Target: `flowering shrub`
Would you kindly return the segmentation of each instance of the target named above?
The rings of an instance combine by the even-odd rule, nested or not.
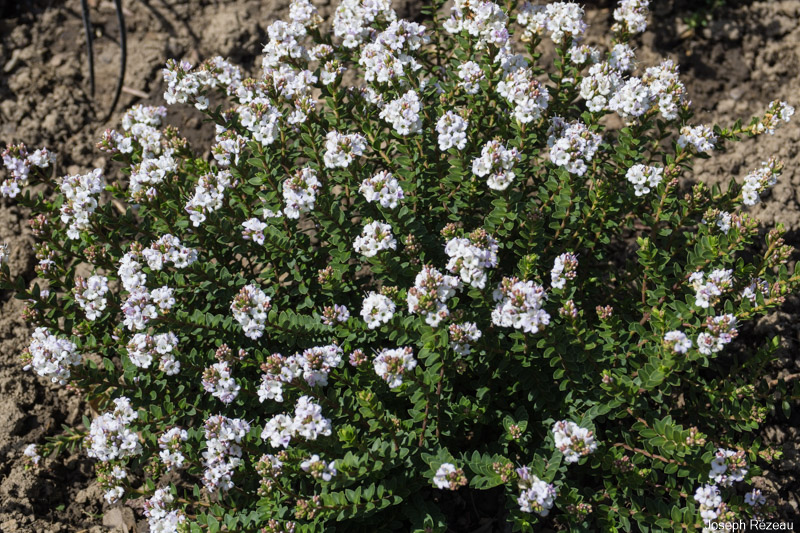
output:
[[[196,155],[174,127],[162,127],[165,108],[136,106],[126,114],[120,131],[107,131],[98,146],[125,166],[112,180],[99,171],[52,179],[53,154],[12,145],[2,154],[9,173],[0,191],[34,211],[38,279],[30,290],[3,265],[3,284],[29,303],[25,316],[37,327],[23,358],[27,369],[83,392],[95,416],[48,443],[24,450],[36,465],[53,452],[79,443],[94,460],[109,503],[142,496],[151,531],[446,531],[452,490],[505,494],[505,517],[519,531],[544,523],[575,531],[700,529],[710,521],[766,514],[769,501],[747,482],[770,457],[754,435],[772,397],[758,381],[771,357],[769,348],[741,354],[732,345],[742,325],[777,308],[800,281],[782,265],[791,252],[777,228],[761,244],[756,221],[747,211],[777,179],[782,165],[774,160],[723,189],[680,181],[695,161],[743,137],[771,133],[793,114],[791,106],[775,101],[764,116],[727,128],[696,125],[675,63],[639,67],[628,40],[646,28],[647,1],[621,0],[608,50],[585,46],[582,8],[571,3],[500,5],[457,0],[447,13],[440,0],[428,10],[424,25],[399,19],[386,1],[343,0],[328,26],[307,0],[292,1],[289,21],[271,24],[261,72],[253,79],[220,57],[198,65],[168,62],[166,102],[192,104],[217,125],[210,156]]]

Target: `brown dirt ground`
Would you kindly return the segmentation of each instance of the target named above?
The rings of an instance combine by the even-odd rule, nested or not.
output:
[[[109,106],[118,68],[117,25],[110,0],[90,0],[95,33],[97,99],[90,98],[79,1],[75,0],[11,0],[0,5],[0,144],[23,141],[31,147],[45,145],[59,153],[59,174],[109,165],[93,146],[103,129],[117,125],[123,109],[136,102],[160,102],[163,88],[158,71],[168,57],[186,58],[193,62],[219,53],[249,67],[255,63],[270,20],[287,15],[287,0],[132,0],[125,2],[129,56],[125,86],[148,95],[147,99],[124,92],[120,106],[108,124],[98,122]],[[86,408],[65,388],[56,388],[22,371],[17,357],[28,341],[29,328],[20,317],[21,302],[0,293],[0,533],[146,531],[146,524],[127,508],[105,509],[100,488],[92,480],[91,463],[79,453],[47,461],[39,473],[24,469],[23,447],[58,433],[62,424],[78,423]],[[748,3],[723,9],[706,29],[690,34],[682,21],[683,7],[663,0],[653,0],[653,24],[640,42],[639,60],[648,65],[664,55],[678,60],[700,120],[725,124],[762,112],[772,99],[785,99],[800,109],[800,0]],[[768,225],[781,222],[788,230],[788,243],[800,247],[800,128],[797,121],[771,135],[744,142],[698,166],[693,178],[714,184],[741,177],[772,154],[786,161],[784,175],[767,200],[752,211]],[[762,433],[765,440],[784,451],[784,459],[758,482],[779,504],[780,517],[800,517],[800,417],[796,406],[790,421],[780,414],[771,415]],[[762,320],[751,332],[757,338],[778,332],[784,339],[771,377],[798,376],[800,361],[795,355],[800,341],[800,301],[793,296],[782,311]],[[0,242],[7,242],[12,250],[11,272],[33,278],[32,238],[26,223],[28,214],[4,199],[0,203]],[[208,141],[198,114],[172,112],[171,119],[191,141]],[[587,16],[597,36],[608,25],[609,7],[587,7]],[[401,16],[414,18],[421,3],[416,0],[394,1]],[[315,3],[330,12],[329,0]]]

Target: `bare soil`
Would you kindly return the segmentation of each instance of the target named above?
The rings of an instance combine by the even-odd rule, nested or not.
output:
[[[89,0],[95,32],[96,97],[89,95],[87,60],[78,0],[9,0],[0,6],[0,144],[21,141],[34,148],[43,144],[59,153],[59,174],[97,167],[109,168],[109,163],[94,147],[103,129],[118,125],[123,110],[133,103],[160,103],[163,89],[159,71],[167,58],[185,58],[193,62],[219,54],[248,67],[255,64],[270,21],[287,15],[288,0],[131,0],[125,3],[129,55],[125,85],[133,90],[124,93],[117,111],[107,123],[100,122],[111,102],[119,61],[118,32],[112,1]],[[40,471],[26,470],[21,450],[59,432],[63,424],[77,424],[86,410],[75,394],[23,372],[17,356],[28,343],[29,328],[20,316],[22,303],[0,292],[0,533],[27,533],[147,531],[146,523],[127,506],[108,509],[92,476],[91,462],[80,453],[47,461]],[[727,124],[762,112],[771,100],[782,99],[800,107],[800,0],[791,0],[732,4],[718,13],[707,28],[691,33],[682,21],[687,5],[655,0],[653,24],[639,43],[639,61],[649,65],[665,55],[678,61],[698,113],[697,121]],[[800,246],[800,131],[797,121],[771,135],[740,143],[698,166],[692,178],[715,184],[741,177],[772,154],[786,162],[783,177],[768,199],[752,210],[768,226],[780,222],[788,229],[787,242]],[[784,458],[773,471],[767,471],[757,482],[779,506],[779,516],[789,519],[800,516],[800,407],[796,403],[790,420],[778,411],[770,416],[762,432],[765,441],[783,450]],[[749,333],[753,342],[778,333],[783,339],[770,379],[797,379],[800,361],[796,356],[800,342],[800,299],[791,296],[783,310],[760,321]],[[33,280],[33,240],[27,225],[28,213],[6,200],[0,200],[0,241],[10,244],[12,272]],[[199,146],[210,140],[198,113],[172,110],[169,120]],[[587,6],[587,16],[596,37],[608,26],[611,9],[605,2],[596,7]],[[403,17],[416,18],[421,1],[395,0],[395,7]],[[321,1],[323,14],[332,10],[328,0]]]

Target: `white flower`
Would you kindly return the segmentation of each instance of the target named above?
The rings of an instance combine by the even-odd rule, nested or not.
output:
[[[76,284],[74,292],[76,302],[84,311],[88,320],[93,321],[101,316],[107,305],[107,300],[105,296],[108,291],[108,278],[98,275],[94,275],[86,279],[79,276],[76,279]]]
[[[760,202],[760,194],[776,184],[781,172],[782,166],[775,158],[771,158],[767,161],[762,162],[762,167],[746,175],[744,179],[744,183],[742,187],[742,196],[744,204],[750,206],[755,205]]]
[[[342,134],[336,131],[332,131],[327,134],[325,148],[324,160],[326,168],[346,168],[357,157],[362,155],[367,145],[364,136],[360,134]]]
[[[647,20],[649,0],[620,0],[618,7],[614,10],[613,17],[617,21],[612,27],[612,31],[633,34],[641,33],[645,31],[647,24]]]
[[[415,135],[421,133],[422,129],[422,120],[420,115],[421,107],[419,97],[415,91],[409,90],[403,96],[388,103],[380,112],[380,117],[390,123],[398,134],[403,135]]]
[[[473,159],[472,170],[475,175],[481,177],[488,175],[487,183],[490,188],[496,190],[505,190],[513,182],[515,175],[512,169],[520,157],[517,149],[515,148],[508,150],[498,141],[493,140],[488,142],[483,146],[480,157]]]
[[[478,64],[473,61],[467,61],[459,66],[458,75],[462,81],[459,84],[467,94],[476,94],[480,89],[480,82],[486,77]]]
[[[648,193],[659,185],[662,179],[663,172],[663,168],[659,167],[636,164],[629,168],[626,173],[626,179],[634,185],[634,192],[636,196],[641,196]]]
[[[365,198],[367,202],[373,202],[377,201],[382,207],[390,209],[396,208],[404,197],[404,193],[396,178],[394,178],[391,172],[385,171],[381,171],[373,176],[362,181],[359,191]]]
[[[460,287],[460,283],[456,277],[443,275],[438,270],[426,264],[420,273],[416,275],[415,285],[408,290],[407,301],[409,312],[422,314],[426,319],[426,323],[433,327],[437,327],[441,320],[449,316],[449,311],[446,305],[446,301],[455,294],[455,290]]]
[[[440,150],[445,151],[454,146],[457,150],[464,150],[467,140],[466,131],[469,123],[459,115],[452,111],[448,111],[437,120],[436,130],[438,134],[438,142]]]
[[[492,313],[492,322],[496,325],[503,327],[512,327],[522,330],[527,333],[536,333],[550,323],[550,315],[541,308],[548,297],[542,286],[538,285],[531,281],[522,282],[515,278],[503,278],[501,284],[493,293],[493,299],[499,303]]]
[[[556,447],[564,454],[566,463],[576,463],[580,458],[593,452],[597,449],[597,444],[591,431],[578,425],[571,421],[565,420],[554,423],[552,430]]]
[[[488,278],[486,270],[497,266],[497,257],[498,245],[497,241],[481,228],[469,234],[466,238],[453,238],[448,241],[445,247],[445,252],[450,259],[447,264],[447,270],[460,276],[461,281],[479,289],[484,289]]]
[[[416,367],[417,363],[413,356],[413,350],[409,347],[404,348],[388,349],[382,349],[373,361],[374,370],[380,377],[386,381],[390,388],[395,388],[400,386],[403,382],[403,376],[406,372],[410,372]]]
[[[676,143],[682,148],[689,146],[693,147],[697,152],[704,153],[709,153],[714,150],[717,139],[716,135],[711,128],[705,125],[701,125],[695,127],[685,126],[681,128],[679,137]]]
[[[33,333],[28,349],[30,357],[23,370],[33,369],[38,375],[49,378],[53,383],[66,384],[71,375],[70,366],[81,365],[82,357],[75,344],[67,339],[59,338],[52,334],[45,327],[37,327]]]
[[[517,473],[519,478],[518,485],[521,491],[520,495],[517,500],[520,510],[527,513],[535,513],[543,517],[548,515],[554,504],[557,493],[554,485],[546,483],[535,475],[532,475],[527,467],[517,468]]]
[[[367,257],[373,257],[383,250],[396,249],[397,244],[392,234],[390,225],[376,221],[374,221],[365,226],[361,236],[357,237],[353,244],[355,251],[362,254]]]
[[[666,346],[676,353],[685,354],[692,346],[692,341],[687,337],[685,333],[675,330],[677,331],[670,331],[665,334],[664,339]]]
[[[394,303],[386,296],[371,291],[364,300],[362,305],[361,316],[367,324],[367,328],[374,329],[378,327],[383,323],[387,323],[393,317],[396,307]]]
[[[298,219],[301,213],[306,213],[312,210],[315,204],[316,194],[321,185],[317,177],[317,172],[308,166],[297,171],[293,176],[286,179],[283,183],[283,196],[286,206],[283,211],[288,218]]]
[[[590,131],[586,125],[578,121],[567,123],[560,117],[552,117],[551,126],[548,131],[548,139],[547,143],[550,148],[550,159],[553,164],[564,168],[571,173],[582,177],[587,169],[587,165],[592,159],[599,146],[602,139],[600,135]]]
[[[89,218],[98,206],[97,196],[105,189],[105,181],[101,169],[96,169],[88,174],[65,176],[59,182],[60,191],[64,196],[64,201],[60,208],[62,222],[68,225],[67,234],[69,239],[78,239],[81,231],[90,229]]]
[[[535,79],[533,71],[527,68],[520,68],[506,74],[504,78],[497,84],[497,92],[513,106],[515,118],[522,123],[528,123],[541,117],[548,107],[550,98],[548,90]]]
[[[239,322],[243,329],[246,336],[254,340],[260,338],[263,334],[267,317],[267,312],[271,306],[271,299],[256,285],[250,284],[243,287],[239,292],[231,304],[231,308],[234,318]]]

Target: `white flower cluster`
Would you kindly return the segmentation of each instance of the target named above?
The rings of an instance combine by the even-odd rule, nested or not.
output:
[[[692,287],[695,291],[695,305],[701,308],[706,309],[711,307],[719,301],[719,297],[732,286],[733,280],[732,276],[733,272],[731,269],[715,269],[706,278],[703,272],[694,272],[689,277],[689,281]]]
[[[392,234],[392,229],[390,225],[376,221],[373,221],[365,226],[360,236],[355,239],[353,246],[356,252],[360,253],[367,257],[373,257],[383,250],[396,249],[397,243]]]
[[[394,315],[396,308],[395,303],[388,297],[375,292],[370,292],[363,301],[361,313],[362,318],[366,322],[369,329],[374,329],[378,327],[383,323],[387,323]]]
[[[475,288],[481,289],[485,288],[488,277],[486,270],[497,266],[498,259],[497,255],[498,247],[497,241],[481,228],[469,234],[466,238],[460,237],[454,237],[445,244],[445,252],[450,259],[447,264],[448,271],[460,276],[461,281]]]
[[[450,315],[446,303],[449,298],[455,295],[456,289],[460,288],[459,279],[452,276],[444,275],[436,269],[426,264],[416,277],[414,286],[409,289],[407,295],[407,301],[409,312],[423,315],[427,324],[433,327],[437,327],[441,321]]]
[[[188,431],[179,427],[173,427],[166,431],[159,437],[158,442],[160,450],[159,456],[167,471],[182,468],[186,459],[181,450],[181,443],[188,441]]]
[[[195,187],[193,196],[186,204],[184,208],[189,215],[194,227],[198,227],[206,220],[209,213],[219,210],[222,206],[226,190],[237,185],[232,179],[231,173],[227,170],[221,170],[217,172],[210,172],[205,174],[200,177]]]
[[[221,87],[225,88],[229,95],[236,95],[242,84],[242,75],[240,69],[223,58],[216,56],[206,61],[195,71],[190,63],[186,61],[176,62],[172,60],[168,61],[166,68],[162,70],[162,75],[167,88],[164,94],[164,98],[167,104],[184,103],[191,101],[198,110],[208,109],[209,101],[205,94],[206,90]]]
[[[580,95],[586,102],[587,109],[591,112],[597,112],[608,109],[610,101],[618,87],[622,84],[622,76],[618,69],[614,68],[609,60],[591,66],[587,75],[582,78],[580,89]]]
[[[380,118],[390,123],[396,132],[401,135],[415,135],[421,133],[422,129],[422,119],[420,115],[421,107],[419,97],[415,91],[409,90],[402,96],[386,104],[379,114]]]
[[[281,20],[277,20],[268,26],[267,33],[269,38],[267,43],[263,49],[264,57],[262,63],[265,68],[278,68],[286,63],[302,59],[308,59],[308,53],[304,46],[300,44],[299,40],[303,39],[307,33],[306,28],[301,24],[296,22],[288,23]]]
[[[742,451],[737,451],[719,448],[711,462],[709,474],[710,479],[716,483],[725,487],[731,487],[733,483],[743,481],[749,470],[745,458],[745,453]]]
[[[488,175],[487,183],[490,188],[496,190],[505,190],[515,178],[515,174],[512,170],[520,158],[519,152],[516,148],[506,149],[504,145],[495,140],[491,140],[483,146],[480,157],[473,159],[472,168],[473,174],[480,177]]]
[[[771,158],[767,161],[762,162],[762,167],[746,175],[744,179],[744,183],[742,187],[742,196],[744,204],[750,206],[755,205],[760,202],[760,195],[769,188],[776,184],[783,165],[774,158]]]
[[[76,285],[74,290],[75,300],[84,311],[88,320],[93,321],[100,317],[102,313],[107,307],[107,300],[105,296],[108,291],[108,278],[100,275],[93,275],[86,279],[80,276],[76,277]]]
[[[550,315],[541,308],[548,297],[543,287],[531,281],[520,281],[516,278],[503,278],[502,282],[493,293],[493,299],[499,303],[492,313],[492,322],[496,325],[503,327],[512,327],[522,330],[527,333],[536,333],[550,323]]]
[[[591,132],[586,125],[579,121],[567,123],[560,117],[553,117],[548,132],[547,144],[550,149],[550,159],[553,164],[565,168],[568,172],[581,176],[586,172],[588,164],[592,159],[600,144],[602,137],[598,134]]]
[[[279,402],[283,401],[282,392],[282,383],[290,383],[301,376],[310,387],[327,386],[329,373],[335,368],[341,367],[343,363],[343,351],[337,344],[323,346],[313,347],[289,357],[284,357],[279,354],[273,354],[262,367],[267,373],[262,375],[262,383],[258,393],[261,402],[267,399],[273,399]]]
[[[580,457],[585,456],[593,452],[597,449],[597,444],[594,438],[592,431],[581,427],[571,421],[565,420],[554,423],[552,430],[556,448],[560,450],[564,455],[564,460],[568,463],[574,463],[580,460]]]
[[[267,226],[267,224],[259,219],[254,217],[249,219],[242,223],[243,230],[242,235],[245,240],[251,240],[259,245],[263,245],[265,240],[264,230]]]
[[[411,71],[418,71],[421,67],[411,54],[431,39],[425,33],[425,29],[422,25],[404,20],[395,20],[385,30],[377,34],[374,41],[364,46],[360,52],[359,63],[364,69],[364,77],[367,82],[387,83]]]
[[[205,422],[205,428],[206,450],[202,454],[204,461],[204,468],[203,482],[207,489],[212,492],[221,489],[226,491],[234,486],[232,479],[234,471],[242,462],[242,449],[240,444],[251,428],[249,423],[241,419],[232,419],[219,414],[208,418]]]
[[[390,388],[395,388],[400,386],[403,382],[403,378],[404,374],[411,371],[416,367],[417,363],[413,356],[412,348],[408,347],[403,348],[385,349],[380,351],[373,361],[374,370],[381,378],[385,380]]]
[[[159,488],[154,492],[153,496],[144,502],[144,514],[148,519],[149,531],[156,533],[178,533],[183,529],[183,525],[186,521],[186,517],[181,510],[168,509],[169,505],[173,503],[175,497],[165,488]]]
[[[158,316],[157,308],[152,302],[151,295],[144,286],[132,289],[127,298],[123,303],[121,309],[124,316],[123,322],[126,328],[131,331],[136,331],[145,329],[148,322]]]
[[[584,12],[579,4],[568,2],[552,2],[545,6],[532,4],[526,1],[519,10],[517,21],[525,30],[522,40],[528,40],[541,37],[545,32],[549,32],[552,40],[557,44],[561,44],[568,39],[575,41],[580,41],[588,25],[583,20]]]
[[[700,125],[695,127],[687,126],[682,127],[680,131],[680,135],[676,143],[682,148],[690,146],[700,153],[709,153],[714,150],[717,140],[717,136],[710,127],[704,125]]]
[[[125,493],[124,487],[120,485],[116,485],[107,490],[104,494],[104,498],[109,505],[113,505],[121,500]],[[111,477],[118,480],[127,477],[127,473],[116,465],[111,472]]]
[[[4,243],[0,243],[0,267],[4,264],[8,263],[9,257],[10,257],[9,248],[8,244]]]
[[[0,196],[11,198],[15,198],[21,191],[21,186],[27,185],[31,166],[38,167],[44,169],[49,167],[55,163],[56,155],[44,148],[35,151],[29,154],[23,144],[13,146],[9,146],[0,155],[2,156],[4,165],[11,175],[0,183]]]
[[[350,317],[350,313],[346,306],[337,304],[332,305],[334,306],[327,306],[323,308],[322,321],[325,325],[334,326],[337,324],[346,322]]]
[[[321,406],[313,402],[310,396],[302,396],[297,401],[293,418],[284,414],[278,414],[268,421],[261,434],[261,440],[269,440],[271,445],[276,448],[280,446],[286,448],[294,437],[298,436],[308,440],[315,440],[320,436],[329,436],[331,432],[331,421],[323,416]]]
[[[186,268],[196,261],[198,256],[197,250],[183,246],[180,239],[170,234],[165,234],[141,252],[151,270],[160,271],[163,267],[165,262],[172,262],[175,268]]]
[[[552,288],[563,289],[566,285],[567,279],[573,279],[576,277],[578,264],[577,255],[570,253],[565,253],[556,257],[553,268],[551,270],[551,284]]]
[[[113,152],[119,152],[125,154],[131,154],[134,150],[134,140],[141,146],[143,159],[150,159],[162,153],[162,133],[159,129],[167,113],[167,109],[162,106],[153,106],[135,105],[123,116],[122,125],[126,134],[124,135],[109,129],[104,138],[105,148]]]
[[[279,122],[281,117],[281,113],[278,109],[271,105],[268,99],[259,97],[239,106],[236,111],[243,127],[250,132],[252,139],[263,145],[271,145],[279,136]]]
[[[139,253],[134,251],[125,253],[120,259],[117,273],[125,290],[130,292],[140,288],[144,288],[146,281],[146,275],[142,272],[142,268],[139,262]]]
[[[662,181],[663,171],[663,167],[649,166],[640,164],[636,164],[629,168],[626,173],[626,178],[630,183],[634,185],[634,192],[636,196],[641,196],[650,192],[658,186]]]
[[[240,155],[245,148],[248,140],[235,131],[226,129],[220,125],[216,125],[216,134],[215,138],[216,144],[212,146],[211,151],[217,164],[221,167],[229,167],[231,163],[238,164]]]
[[[369,36],[372,28],[383,22],[394,22],[397,17],[391,6],[391,0],[343,0],[337,7],[334,14],[333,27],[334,35],[343,39],[343,45],[348,48],[355,48]]]
[[[175,367],[179,368],[180,364],[175,359],[175,349],[178,343],[178,338],[173,332],[166,332],[152,336],[148,334],[138,333],[133,336],[127,345],[127,352],[131,363],[140,368],[146,369],[150,367],[155,357],[160,357],[162,370],[165,367],[171,370],[175,370]],[[167,375],[173,375],[168,372]]]
[[[337,471],[335,465],[335,460],[328,463],[320,459],[319,455],[313,454],[310,458],[300,463],[300,468],[305,472],[310,473],[313,477],[327,482],[337,475]]]
[[[688,352],[688,350],[692,348],[692,342],[685,333],[677,330],[673,330],[666,333],[664,337],[664,342],[666,347],[676,353],[684,354]]]
[[[697,339],[698,351],[704,355],[710,355],[720,351],[739,334],[736,328],[737,320],[735,316],[731,314],[726,314],[719,316],[706,318],[706,325],[707,331],[699,334]]]
[[[756,133],[760,134],[765,132],[771,135],[774,134],[775,130],[781,126],[781,122],[788,123],[795,112],[795,108],[791,106],[786,102],[777,100],[771,102],[767,113],[764,120],[756,125]]]
[[[35,444],[29,444],[23,451],[23,455],[28,458],[34,466],[39,466],[42,458],[39,452],[39,447]]]
[[[648,67],[642,79],[643,83],[648,87],[650,94],[650,100],[658,105],[659,111],[666,120],[673,120],[678,118],[679,107],[690,104],[686,97],[686,88],[679,79],[678,65],[668,59],[663,61],[657,66]]]
[[[131,174],[129,186],[129,192],[132,198],[137,201],[142,201],[145,199],[152,200],[156,198],[158,193],[156,185],[163,183],[167,176],[177,171],[178,165],[172,155],[172,149],[167,149],[161,155],[143,159],[142,161],[131,168]]]
[[[699,486],[694,495],[694,498],[699,504],[701,519],[707,524],[719,517],[720,512],[724,505],[720,494],[719,489],[716,485],[707,485]]]
[[[770,292],[770,287],[768,282],[762,278],[754,278],[748,286],[743,289],[741,295],[741,299],[747,299],[754,303],[756,302],[758,293],[761,293],[765,298],[769,296]]]
[[[176,301],[173,295],[174,291],[173,289],[167,286],[162,286],[162,287],[154,289],[150,292],[150,297],[154,304],[158,306],[161,311],[168,311],[174,306]]]
[[[455,0],[451,11],[451,16],[443,25],[444,29],[450,33],[456,34],[465,31],[470,35],[478,38],[479,48],[490,44],[500,47],[504,46],[509,39],[509,32],[507,26],[509,19],[507,14],[495,3],[488,1]]]
[[[115,407],[113,411],[106,412],[94,419],[91,424],[89,433],[85,440],[85,445],[88,456],[104,462],[121,459],[140,454],[142,449],[138,434],[128,426],[134,420],[138,418],[138,413],[132,409],[130,400],[123,396],[114,400]]]
[[[752,507],[759,507],[767,503],[766,497],[764,497],[761,490],[754,488],[744,496],[744,500],[746,504]]]
[[[466,61],[459,66],[458,75],[461,81],[458,85],[463,88],[466,93],[472,95],[477,94],[480,89],[480,82],[486,78],[479,64],[473,61]]]
[[[62,222],[68,225],[67,236],[71,239],[79,239],[80,231],[89,229],[89,218],[98,206],[97,197],[104,189],[105,183],[101,168],[93,171],[84,175],[73,175],[62,177],[59,183],[60,191],[64,196],[64,201],[60,208]]]
[[[332,131],[327,134],[325,146],[326,151],[323,157],[327,168],[347,168],[355,158],[362,155],[367,146],[366,140],[362,134],[342,134],[336,131]]]
[[[221,361],[210,366],[203,371],[202,384],[204,390],[224,403],[229,405],[238,395],[241,387],[232,376],[230,365],[227,361]]]
[[[235,319],[242,327],[246,336],[254,340],[259,339],[263,334],[267,317],[267,312],[271,306],[271,298],[266,295],[257,285],[250,284],[243,287],[231,303],[231,310]]]
[[[287,217],[293,219],[298,219],[300,214],[310,212],[314,207],[316,199],[316,194],[322,184],[317,178],[317,171],[309,167],[305,167],[296,171],[294,175],[286,179],[283,183],[283,196],[285,203],[284,213]]]
[[[547,516],[554,505],[555,499],[557,496],[557,491],[554,485],[545,482],[529,471],[528,467],[521,467],[516,470],[518,475],[518,486],[521,492],[517,500],[517,502],[522,512],[539,514],[538,515],[543,517]]]
[[[458,324],[450,324],[449,331],[450,346],[458,355],[467,355],[471,353],[471,343],[476,341],[482,336],[482,332],[477,328],[477,324],[473,322],[466,322]]]
[[[367,202],[378,202],[383,208],[394,209],[399,205],[399,201],[404,198],[404,193],[396,178],[394,178],[391,172],[385,171],[381,171],[373,176],[362,181],[359,191],[365,198]]]
[[[528,123],[541,117],[548,107],[550,98],[548,90],[536,79],[532,70],[528,68],[520,68],[505,74],[504,78],[497,84],[497,92],[512,105],[514,118],[522,123]]]
[[[468,481],[462,469],[450,463],[443,463],[436,470],[433,480],[434,485],[439,489],[448,490],[457,490],[462,486],[466,485]]]
[[[67,339],[59,338],[52,334],[45,327],[37,327],[33,332],[28,349],[30,358],[24,367],[26,371],[32,369],[40,376],[49,378],[53,383],[66,384],[71,375],[70,366],[80,365],[82,361],[81,355],[75,344]]]
[[[619,33],[635,34],[644,32],[647,26],[647,18],[649,11],[649,0],[620,0],[619,4],[612,14],[616,22],[612,27],[612,31]]]
[[[445,151],[454,147],[458,150],[464,150],[467,140],[466,131],[469,123],[459,115],[452,111],[448,111],[437,120],[436,130],[438,135],[438,143],[440,150]]]

